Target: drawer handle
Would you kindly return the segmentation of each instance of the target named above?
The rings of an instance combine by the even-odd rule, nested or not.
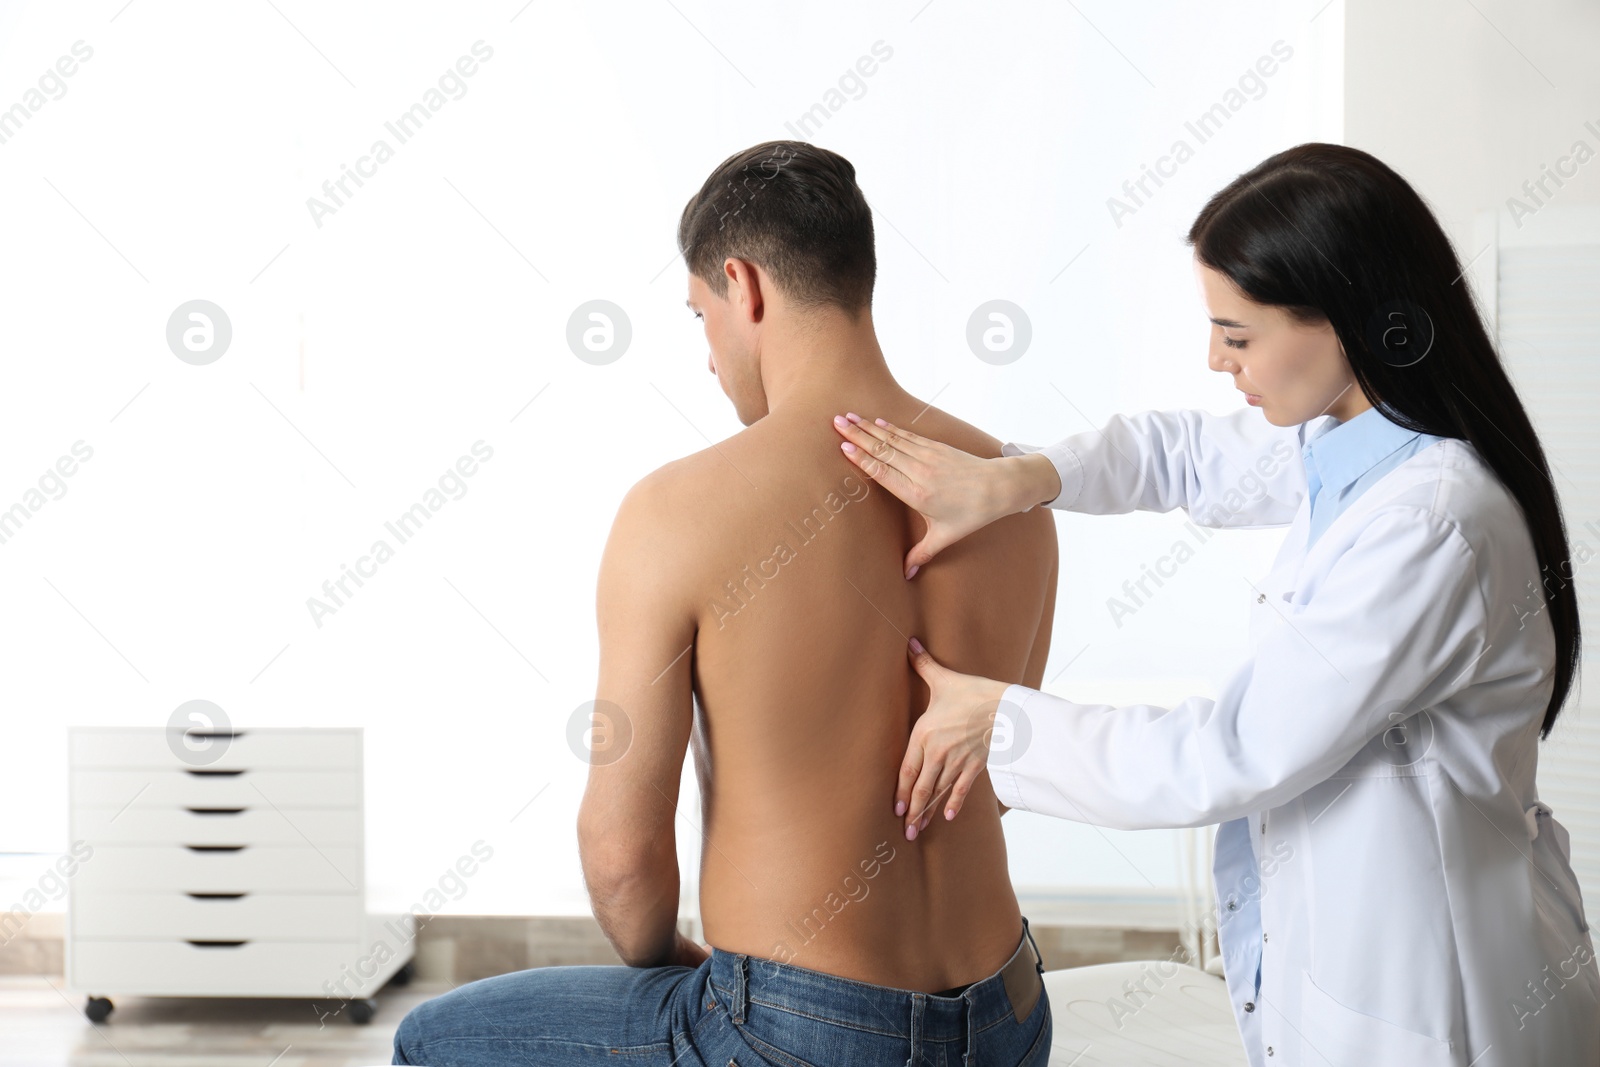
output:
[[[241,899],[249,894],[242,892],[191,892],[185,893],[188,897],[200,900],[234,900]]]
[[[201,852],[222,852],[231,853],[241,851],[247,847],[246,845],[199,845],[189,844],[184,847],[192,851]]]
[[[226,777],[235,776],[245,773],[243,769],[226,770],[212,769],[187,768],[186,770],[190,775],[209,777]]]
[[[236,948],[248,944],[248,940],[206,940],[186,939],[188,944],[200,948]]]
[[[185,810],[195,815],[234,815],[243,813],[248,809],[245,807],[186,807]]]
[[[187,729],[183,731],[185,736],[200,739],[236,739],[244,736],[246,731],[242,730],[220,729],[201,730],[195,729]]]

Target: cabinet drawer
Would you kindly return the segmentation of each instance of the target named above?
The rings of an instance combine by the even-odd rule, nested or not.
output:
[[[172,749],[166,728],[79,728],[71,731],[69,741],[70,763],[75,767],[166,769],[193,767],[272,769],[358,769],[361,762],[361,732],[357,729],[327,729],[239,728],[212,736],[192,734],[177,740],[187,755],[182,757]]]
[[[72,882],[74,903],[90,893],[163,891],[204,892],[360,893],[363,883],[362,851],[352,846],[265,845],[244,847],[233,851],[200,851],[179,846],[137,845],[99,845],[82,864]]]
[[[192,770],[74,770],[71,775],[71,799],[73,806],[183,806],[216,807],[291,805],[302,807],[359,807],[362,802],[361,780],[358,771],[304,771],[240,770],[232,773],[205,767],[199,774]]]
[[[69,917],[74,938],[130,940],[360,941],[365,923],[364,901],[358,894],[272,894],[252,893],[236,897],[201,898],[178,893],[92,893],[75,896]]]
[[[277,996],[329,998],[325,982],[337,986],[342,977],[372,971],[375,965],[360,942],[275,942],[253,941],[234,947],[198,947],[182,941],[103,941],[79,939],[72,944],[69,979],[73,990],[101,995],[240,996]],[[328,1011],[337,1007],[337,1001],[330,1000]]]
[[[359,844],[362,839],[362,813],[358,808],[305,808],[268,805],[258,797],[256,804],[213,807],[198,806],[144,807],[137,804],[124,808],[107,806],[77,807],[71,813],[71,839],[98,844],[128,843],[174,845],[211,844]]]

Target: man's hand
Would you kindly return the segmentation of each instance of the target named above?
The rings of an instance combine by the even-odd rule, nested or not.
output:
[[[676,936],[676,941],[673,956],[668,965],[697,968],[710,957],[711,949],[709,945],[696,942],[679,932]]]

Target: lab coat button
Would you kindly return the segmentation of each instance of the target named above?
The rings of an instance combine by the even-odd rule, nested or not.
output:
[[[1257,603],[1265,603],[1266,597],[1264,593],[1259,594],[1257,599]]]
[[[1264,943],[1268,941],[1268,936],[1264,931],[1263,936],[1263,941]]]
[[[1252,1012],[1256,1009],[1253,1001],[1248,1001],[1243,1005],[1244,1009],[1247,1013]]]
[[[1229,899],[1226,906],[1229,911],[1237,910],[1237,902],[1233,899]]]
[[[1270,1056],[1274,1055],[1274,1051],[1272,1047],[1268,1046],[1266,1050],[1267,1055]]]

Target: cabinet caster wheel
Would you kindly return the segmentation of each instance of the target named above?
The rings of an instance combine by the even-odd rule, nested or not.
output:
[[[365,1025],[371,1022],[374,1015],[376,1006],[375,1001],[367,998],[350,1001],[349,1012],[352,1023],[356,1025]]]
[[[90,996],[87,1000],[84,1011],[87,1018],[94,1023],[99,1023],[105,1021],[113,1011],[114,1006],[111,1000],[107,998]]]
[[[415,975],[415,968],[414,961],[408,961],[390,978],[388,985],[399,988],[409,985]]]

